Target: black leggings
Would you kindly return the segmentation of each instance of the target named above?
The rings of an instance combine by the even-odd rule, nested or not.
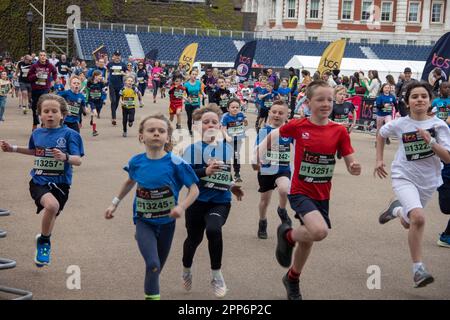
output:
[[[138,219],[136,222],[136,238],[139,249],[145,261],[146,270],[144,290],[146,295],[155,295],[159,294],[159,276],[168,257],[175,229],[175,222],[159,225],[150,224]]]
[[[115,120],[116,118],[116,113],[119,103],[120,95],[119,95],[121,88],[115,88],[110,86],[109,89],[110,98],[111,102],[111,109],[112,119]]]
[[[187,115],[187,124],[189,132],[193,131],[192,130],[193,119],[192,116],[194,111],[200,107],[198,106],[194,106],[186,104],[185,107],[185,108]]]
[[[237,139],[235,136],[233,139],[233,167],[235,174],[239,174],[240,172],[241,165],[240,164],[240,151],[243,139]]]
[[[153,97],[156,98],[158,90],[158,89],[160,86],[160,80],[152,80],[153,90]]]
[[[33,120],[33,125],[37,125],[40,123],[39,118],[37,111],[37,107],[38,101],[41,96],[45,94],[48,94],[48,91],[44,90],[33,90],[31,96],[32,106],[31,104]]]
[[[187,231],[187,237],[183,246],[183,266],[186,268],[191,268],[196,249],[202,241],[205,230],[208,241],[208,247],[210,256],[211,270],[221,270],[223,248],[222,233],[222,227],[226,222],[231,207],[231,203],[224,203],[222,204],[197,201],[186,210],[185,219]]]
[[[138,86],[138,88],[142,96],[142,98],[145,94],[146,89],[147,85],[146,83],[142,83],[141,85],[141,82]]]
[[[135,108],[126,108],[122,107],[122,115],[123,119],[122,120],[123,128],[123,132],[127,132],[127,123],[133,124],[135,117]]]

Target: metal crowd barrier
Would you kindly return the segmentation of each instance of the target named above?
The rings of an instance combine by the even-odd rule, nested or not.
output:
[[[31,300],[33,296],[31,292],[19,289],[6,287],[0,285],[0,292],[6,293],[18,296],[17,298],[13,299],[14,300]],[[16,261],[10,259],[2,258],[0,256],[0,270],[3,270],[12,269],[16,267]],[[8,216],[10,215],[10,211],[5,209],[0,209],[0,217],[3,216]],[[7,232],[0,229],[0,238],[2,238],[6,237]]]

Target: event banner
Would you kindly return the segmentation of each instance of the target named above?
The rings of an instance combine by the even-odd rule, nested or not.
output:
[[[241,49],[237,55],[234,66],[234,69],[237,70],[237,74],[241,80],[247,80],[249,76],[252,66],[256,50],[257,41],[250,41],[245,44]]]
[[[184,66],[185,70],[188,72],[190,72],[193,66],[197,52],[198,47],[198,43],[192,43],[185,48],[181,55],[179,59],[179,64]]]
[[[106,47],[103,45],[100,46],[100,47],[96,49],[92,52],[92,56],[94,57],[95,61],[98,61],[100,59],[105,58],[103,57],[108,56],[108,53]]]
[[[341,62],[344,55],[346,44],[346,39],[342,39],[333,42],[326,48],[322,55],[321,59],[319,63],[318,70],[321,75],[326,71],[331,71],[336,69],[340,69]]]
[[[147,60],[156,61],[158,57],[158,53],[159,53],[158,49],[153,49],[149,51],[145,56],[145,57]]]
[[[433,74],[433,69],[439,68],[445,73],[441,76],[445,79],[449,79],[450,65],[450,32],[447,32],[438,40],[431,51],[429,56],[426,62],[424,69],[422,73],[422,80],[427,81],[433,85],[434,81]]]

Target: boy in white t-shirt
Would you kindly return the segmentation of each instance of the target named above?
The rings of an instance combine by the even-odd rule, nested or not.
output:
[[[422,287],[433,282],[435,278],[426,270],[422,260],[422,247],[425,219],[425,213],[424,208],[437,188],[442,184],[441,171],[441,160],[445,163],[450,163],[450,130],[445,122],[435,117],[428,116],[427,112],[431,104],[432,94],[430,86],[425,83],[415,82],[408,87],[405,97],[410,112],[408,116],[397,119],[386,124],[381,128],[377,137],[377,160],[374,174],[384,179],[388,174],[385,169],[383,158],[385,139],[391,137],[397,137],[399,141],[399,147],[392,165],[391,171],[392,186],[397,199],[391,202],[387,210],[380,215],[379,222],[383,224],[399,216],[402,226],[409,230],[408,239],[411,257],[413,262],[413,276],[415,287]]]

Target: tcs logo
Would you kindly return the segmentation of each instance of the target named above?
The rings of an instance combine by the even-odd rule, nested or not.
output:
[[[431,64],[442,69],[448,69],[450,66],[449,62],[450,60],[449,58],[447,58],[439,56],[435,53],[434,52]]]
[[[327,58],[324,59],[323,68],[324,66],[327,70],[331,70],[338,69],[339,66],[337,61],[332,60],[328,60]]]

